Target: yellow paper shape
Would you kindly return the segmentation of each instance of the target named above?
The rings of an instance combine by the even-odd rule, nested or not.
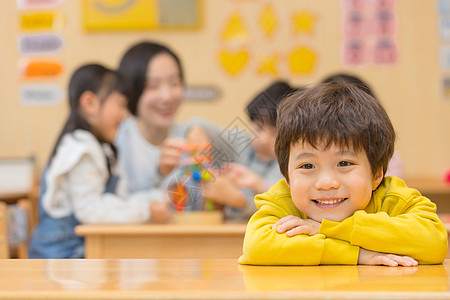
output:
[[[90,30],[101,29],[152,29],[156,28],[159,22],[158,17],[158,9],[156,0],[83,0],[83,20],[85,28]]]
[[[58,29],[57,26],[62,26],[63,22],[63,17],[61,13],[50,11],[40,12],[25,13],[21,14],[20,19],[20,24],[22,31],[41,31],[54,30]]]
[[[291,70],[294,73],[301,74],[305,74],[310,73],[316,61],[316,54],[311,50],[305,47],[299,47],[293,51],[289,54],[289,62]]]
[[[219,57],[221,64],[226,71],[233,76],[239,73],[246,65],[247,64],[249,55],[247,51],[245,50],[231,51],[233,50],[223,50],[219,52]]]
[[[309,12],[305,10],[304,10],[297,12],[292,15],[292,18],[294,33],[298,34],[303,32],[308,34],[312,34],[313,32],[313,28],[315,24],[316,18],[314,15]]]
[[[235,12],[230,18],[228,22],[222,35],[222,39],[225,41],[244,42],[248,41],[249,37],[248,31],[239,13]]]
[[[278,59],[278,55],[268,55],[266,56],[262,56],[260,59],[259,66],[257,72],[259,74],[267,74],[278,75],[278,71],[276,67],[276,66]]]
[[[264,9],[260,17],[259,22],[261,26],[262,30],[266,36],[272,36],[278,24],[278,19],[272,6],[268,5]]]

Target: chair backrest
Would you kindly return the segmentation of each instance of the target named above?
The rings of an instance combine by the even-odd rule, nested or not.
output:
[[[28,246],[32,231],[34,222],[33,221],[33,215],[31,209],[31,201],[28,199],[20,199],[17,203],[9,205],[4,202],[0,201],[0,258],[2,259],[11,258],[13,252],[15,257],[20,258],[28,258]]]
[[[32,218],[33,222],[37,222],[38,218],[38,182],[36,174],[36,165],[34,157],[12,158],[0,158],[0,201],[3,201],[9,204],[17,203],[19,199],[26,198],[30,200]],[[30,225],[36,225],[34,223]]]

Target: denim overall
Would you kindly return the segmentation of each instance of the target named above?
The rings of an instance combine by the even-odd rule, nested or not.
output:
[[[80,223],[73,214],[62,218],[54,218],[48,215],[42,206],[42,197],[46,191],[47,185],[45,181],[45,175],[46,171],[43,171],[40,187],[39,208],[39,222],[33,234],[29,247],[28,258],[84,258],[84,238],[76,235],[73,229]],[[105,193],[109,192],[114,194],[119,177],[114,175],[109,178],[105,188]]]

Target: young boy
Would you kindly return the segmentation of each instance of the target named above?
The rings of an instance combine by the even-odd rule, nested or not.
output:
[[[277,126],[278,132],[275,149],[281,172],[285,178],[281,180],[265,193],[254,197],[258,210],[249,221],[243,247],[243,254],[238,261],[242,264],[276,265],[363,264],[367,265],[410,266],[441,263],[447,255],[447,232],[436,213],[436,206],[417,191],[407,187],[403,181],[395,177],[384,177],[388,163],[394,151],[395,132],[385,111],[375,99],[357,86],[343,83],[323,83],[309,89],[292,94],[283,101],[278,110]]]

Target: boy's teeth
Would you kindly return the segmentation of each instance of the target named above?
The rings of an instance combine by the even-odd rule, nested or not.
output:
[[[334,204],[342,201],[346,199],[347,198],[341,198],[343,199],[329,200],[315,200],[317,203],[322,204]]]

